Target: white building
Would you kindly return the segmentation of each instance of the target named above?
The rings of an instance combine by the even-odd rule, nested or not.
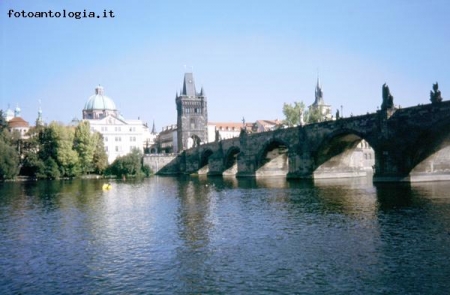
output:
[[[209,121],[208,126],[208,142],[212,142],[216,141],[216,138],[218,134],[220,140],[229,139],[229,138],[238,137],[240,134],[241,130],[243,126],[243,123],[225,122],[220,123],[218,122],[214,123]]]
[[[160,132],[158,136],[159,138],[159,148],[158,153],[164,153],[169,154],[174,153],[178,153],[178,137],[177,133],[178,133],[177,125],[176,124],[163,127],[161,132]]]
[[[154,142],[156,135],[150,133],[149,127],[140,120],[126,120],[120,115],[113,100],[104,94],[104,87],[98,86],[95,90],[95,94],[88,98],[83,110],[83,120],[89,121],[92,131],[97,131],[103,135],[105,150],[108,156],[108,162],[112,163],[117,157],[126,155],[134,149],[138,149],[143,153],[145,146]]]

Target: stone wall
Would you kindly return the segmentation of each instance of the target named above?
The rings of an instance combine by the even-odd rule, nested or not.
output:
[[[174,174],[179,174],[180,170],[179,164],[179,160],[176,154],[151,154],[149,155],[145,155],[143,159],[143,164],[148,165],[153,173],[173,175]]]

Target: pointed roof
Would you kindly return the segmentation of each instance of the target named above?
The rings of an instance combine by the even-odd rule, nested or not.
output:
[[[183,87],[181,95],[190,96],[195,97],[196,95],[195,83],[194,80],[193,73],[185,73],[184,78]]]
[[[203,86],[201,87],[200,96],[205,96],[205,92]]]
[[[155,123],[153,119],[153,124],[151,133],[154,134],[158,133],[156,132]]]
[[[17,105],[14,111],[14,117],[21,117],[21,110],[18,104]]]
[[[323,93],[322,86],[320,81],[320,77],[318,75],[315,91],[315,103],[314,101],[313,105],[323,105],[325,104],[323,98]]]

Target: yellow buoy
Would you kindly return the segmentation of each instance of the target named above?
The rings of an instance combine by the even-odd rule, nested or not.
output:
[[[110,185],[112,184],[106,183],[104,184],[103,184],[102,188],[103,190],[107,190],[111,189],[112,186]]]

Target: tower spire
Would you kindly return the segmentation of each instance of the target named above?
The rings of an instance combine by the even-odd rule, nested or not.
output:
[[[153,119],[152,133],[151,131],[152,134],[156,134],[156,132],[155,123]]]
[[[184,77],[182,94],[190,97],[195,97],[196,95],[195,84],[194,80],[193,73],[185,73]]]
[[[316,105],[320,105],[324,104],[323,97],[323,92],[319,74],[318,73],[317,80],[315,91],[315,100],[314,104]]]

